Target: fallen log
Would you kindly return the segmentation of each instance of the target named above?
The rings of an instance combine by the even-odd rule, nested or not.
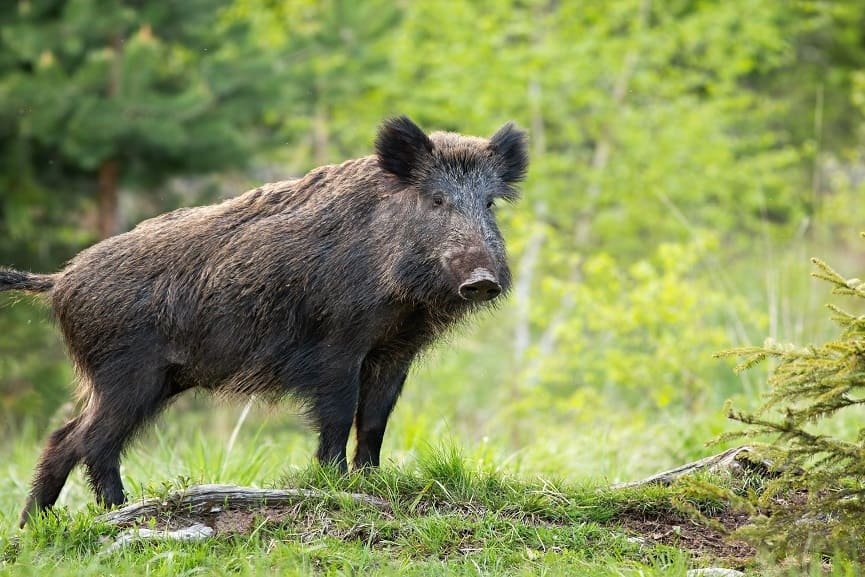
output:
[[[185,489],[171,493],[164,497],[149,498],[97,516],[96,521],[114,525],[125,525],[143,518],[150,518],[166,512],[173,512],[192,515],[215,514],[228,509],[250,509],[265,506],[278,506],[296,503],[301,500],[312,499],[335,501],[345,499],[382,510],[390,510],[390,504],[384,499],[371,495],[355,493],[330,493],[313,489],[260,489],[231,485],[206,484],[191,486]]]

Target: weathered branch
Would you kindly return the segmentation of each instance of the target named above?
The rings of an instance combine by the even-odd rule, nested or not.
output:
[[[655,484],[667,485],[672,483],[680,477],[703,470],[717,472],[721,471],[736,472],[756,468],[767,473],[770,469],[769,463],[759,462],[754,462],[748,459],[748,454],[753,454],[753,448],[746,445],[726,450],[721,453],[708,457],[653,475],[642,480],[615,484],[610,486],[613,490]]]
[[[390,504],[384,499],[370,495],[354,493],[330,493],[313,489],[261,489],[227,485],[206,484],[208,485],[193,485],[187,489],[171,493],[165,497],[150,498],[101,515],[95,520],[113,525],[124,525],[142,518],[149,518],[168,511],[197,515],[217,513],[227,509],[237,509],[285,505],[308,499],[331,500],[346,499],[382,510],[390,510]]]

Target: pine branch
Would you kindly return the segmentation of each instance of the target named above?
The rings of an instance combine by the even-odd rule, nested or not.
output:
[[[767,341],[763,347],[746,347],[720,353],[718,357],[734,356],[741,359],[736,371],[745,370],[772,356],[778,361],[768,380],[770,390],[761,406],[754,412],[737,411],[728,405],[728,417],[745,425],[746,429],[722,435],[721,439],[768,436],[774,440],[764,448],[791,470],[806,470],[808,475],[800,476],[789,474],[767,484],[758,501],[767,514],[754,518],[755,524],[748,533],[752,539],[783,554],[793,550],[801,554],[811,549],[820,552],[844,551],[865,560],[865,554],[859,546],[865,522],[865,427],[859,427],[855,440],[851,441],[829,433],[815,433],[833,429],[814,428],[834,418],[843,410],[865,404],[865,315],[856,316],[830,303],[831,319],[842,329],[839,337],[817,346],[799,347]],[[815,258],[811,262],[819,269],[811,275],[832,284],[832,294],[865,298],[865,283],[856,278],[847,279],[822,261]],[[803,492],[807,499],[795,498]]]

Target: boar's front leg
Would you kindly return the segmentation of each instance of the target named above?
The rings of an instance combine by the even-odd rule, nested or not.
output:
[[[356,368],[351,375],[333,375],[330,381],[318,385],[312,409],[313,415],[319,434],[319,444],[317,452],[317,459],[322,465],[334,466],[342,472],[347,472],[347,463],[346,448],[357,405],[359,384],[358,372]]]
[[[378,354],[371,352],[367,357],[362,367],[359,400],[355,419],[357,442],[357,448],[354,459],[354,465],[356,469],[379,466],[381,446],[387,422],[402,389],[411,363],[411,359],[387,358],[387,353]]]

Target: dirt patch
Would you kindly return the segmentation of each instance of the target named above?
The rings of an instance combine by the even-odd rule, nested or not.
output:
[[[253,510],[242,509],[228,510],[219,513],[213,521],[212,525],[218,535],[250,534],[258,527],[263,525],[282,524],[297,520],[301,514],[301,506],[297,505],[289,507],[265,507]]]
[[[648,545],[662,544],[688,551],[700,560],[723,562],[725,567],[741,569],[751,563],[756,553],[756,549],[747,543],[732,538],[728,535],[748,522],[748,518],[745,514],[728,511],[712,517],[712,521],[718,523],[723,527],[723,531],[692,518],[674,512],[654,513],[631,513],[619,515],[615,521]]]
[[[264,527],[280,526],[283,537],[302,543],[309,543],[324,536],[328,536],[347,541],[360,538],[373,544],[377,541],[366,535],[366,526],[362,524],[339,523],[328,510],[312,509],[299,505],[266,507],[249,510],[226,510],[215,516],[211,525],[219,536],[248,535]]]

